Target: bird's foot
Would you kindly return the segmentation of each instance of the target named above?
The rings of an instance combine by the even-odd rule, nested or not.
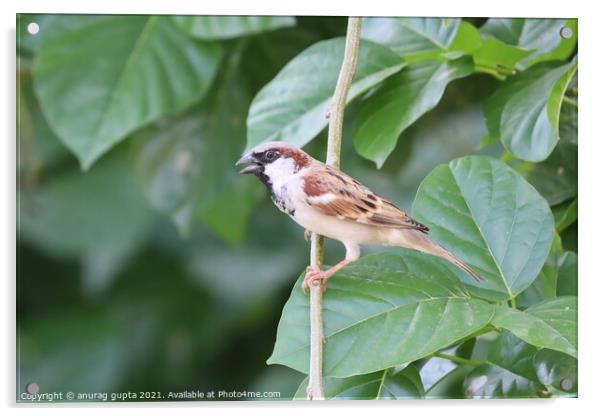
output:
[[[322,284],[322,290],[326,290],[326,282],[330,275],[327,271],[321,271],[319,267],[313,266],[307,266],[305,276],[302,284],[302,288],[304,291],[309,288],[317,282]]]

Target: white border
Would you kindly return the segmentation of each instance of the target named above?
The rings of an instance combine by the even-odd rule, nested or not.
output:
[[[5,266],[2,329],[6,342],[2,343],[3,371],[0,388],[2,405],[10,407],[9,412],[32,411],[31,407],[14,405],[15,269],[15,13],[52,13],[198,14],[338,15],[482,16],[565,17],[579,17],[579,67],[580,105],[579,122],[580,140],[579,179],[580,197],[579,212],[581,228],[579,243],[579,357],[579,399],[550,400],[434,401],[425,402],[383,403],[358,402],[348,403],[212,403],[134,404],[111,406],[110,411],[116,414],[164,414],[167,408],[197,415],[208,411],[217,415],[244,410],[250,414],[283,413],[305,415],[309,412],[330,413],[336,408],[350,413],[365,414],[369,405],[378,405],[378,412],[388,413],[411,412],[449,416],[474,414],[507,415],[509,411],[528,410],[548,415],[589,414],[589,408],[595,406],[602,373],[598,351],[601,345],[599,299],[596,305],[593,297],[602,293],[600,272],[595,261],[600,244],[596,238],[602,235],[600,221],[602,217],[600,199],[600,162],[600,98],[602,94],[600,86],[600,46],[602,21],[593,1],[554,1],[536,2],[509,0],[490,2],[464,0],[446,1],[421,0],[417,1],[371,0],[366,2],[306,0],[295,3],[271,0],[223,0],[219,1],[185,0],[136,0],[128,2],[113,0],[53,0],[49,2],[22,0],[17,4],[2,4],[1,18],[4,24],[2,48],[2,83],[6,98],[2,100],[1,123],[6,134],[2,141],[2,178],[1,182],[3,234],[0,264]],[[49,414],[81,414],[81,407],[61,405],[42,407]],[[95,414],[106,411],[108,406],[88,405],[84,413]]]

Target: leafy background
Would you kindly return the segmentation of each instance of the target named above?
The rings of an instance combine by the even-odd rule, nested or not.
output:
[[[295,281],[308,260],[308,247],[299,228],[275,210],[257,180],[238,176],[233,164],[245,149],[265,140],[288,140],[324,158],[326,112],[341,62],[346,19],[326,17],[272,17],[19,15],[17,19],[18,166],[17,395],[32,381],[42,391],[111,392],[128,391],[229,390],[280,391],[282,398],[304,397],[308,350],[307,298]],[[455,252],[484,278],[479,284],[445,262],[410,250],[378,249],[335,276],[325,296],[325,385],[328,398],[551,397],[577,394],[577,21],[564,19],[365,18],[363,24],[359,68],[351,89],[344,130],[343,168],[429,226],[432,237]],[[337,243],[327,242],[327,262],[335,262],[343,253]],[[41,29],[37,36],[27,33],[27,24],[35,21]],[[569,27],[573,36],[561,38],[561,29]]]

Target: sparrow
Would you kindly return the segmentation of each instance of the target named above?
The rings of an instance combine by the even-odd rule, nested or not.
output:
[[[307,231],[340,241],[346,249],[345,258],[327,270],[308,266],[302,285],[304,290],[317,281],[321,281],[324,289],[328,279],[341,269],[360,258],[360,245],[395,246],[409,248],[443,258],[467,273],[479,282],[481,278],[465,263],[449,251],[442,247],[428,236],[429,228],[415,220],[389,201],[346,174],[313,158],[305,152],[286,142],[268,142],[256,146],[238,160],[237,165],[244,164],[249,165],[241,169],[240,174],[254,174],[265,185],[274,204]]]

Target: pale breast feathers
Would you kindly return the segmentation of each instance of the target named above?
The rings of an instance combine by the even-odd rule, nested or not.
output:
[[[305,176],[304,190],[307,196],[307,203],[326,215],[333,216],[343,220],[354,221],[362,224],[394,228],[415,229],[427,233],[429,228],[411,218],[404,212],[396,207],[389,201],[377,195],[354,179],[335,169],[325,165],[321,165],[313,170],[312,174]]]

